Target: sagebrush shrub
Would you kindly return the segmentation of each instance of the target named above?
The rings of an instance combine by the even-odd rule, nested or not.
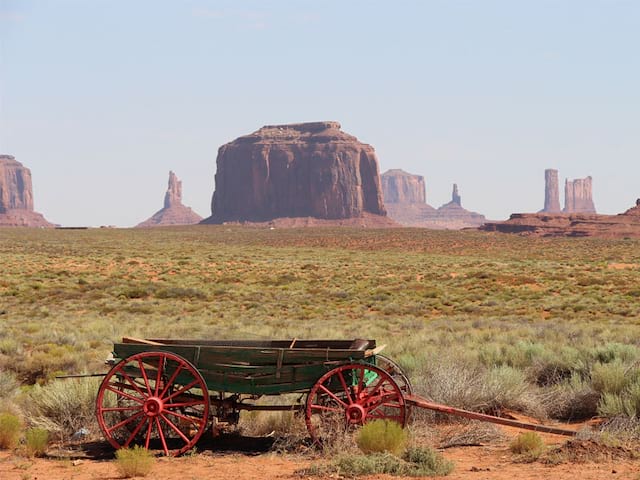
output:
[[[510,444],[510,449],[513,453],[531,460],[537,459],[544,452],[545,445],[543,440],[537,432],[526,432],[518,435]]]
[[[38,457],[43,456],[47,449],[49,440],[49,434],[47,430],[40,428],[30,428],[25,433],[25,447],[28,456],[33,456]]]
[[[0,413],[0,448],[5,449],[12,449],[16,447],[20,438],[22,427],[22,422],[18,416],[8,413]]]
[[[140,446],[135,446],[132,448],[123,448],[116,451],[116,466],[121,475],[125,478],[129,478],[141,476],[144,477],[150,473],[155,463],[155,458],[151,452]]]
[[[363,453],[378,453],[387,452],[395,454],[399,454],[405,447],[407,440],[407,432],[396,422],[384,419],[377,419],[363,425],[356,437],[356,442],[358,446]]]

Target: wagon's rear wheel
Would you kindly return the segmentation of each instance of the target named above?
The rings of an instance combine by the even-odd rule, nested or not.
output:
[[[376,365],[389,374],[397,384],[405,397],[413,394],[413,387],[408,377],[402,368],[393,360],[383,355],[378,354],[376,357]],[[409,405],[405,405],[405,422],[409,422],[411,415],[411,408]]]
[[[307,398],[305,417],[307,428],[314,443],[319,444],[336,435],[375,419],[392,420],[404,427],[406,420],[406,407],[402,391],[391,375],[381,368],[367,364],[348,364],[333,369],[321,377],[312,388]]]
[[[106,438],[115,449],[141,444],[148,449],[160,449],[167,455],[180,455],[193,447],[206,429],[209,416],[209,397],[205,381],[193,365],[178,355],[168,352],[144,352],[127,357],[112,368],[101,383],[96,402],[96,414],[98,423]]]
[[[391,376],[405,395],[411,395],[413,392],[413,387],[408,377],[404,371],[396,362],[385,356],[378,354],[376,357],[376,365],[391,375]]]

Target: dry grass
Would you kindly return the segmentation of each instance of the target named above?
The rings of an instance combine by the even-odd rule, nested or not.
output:
[[[224,226],[204,226],[166,229],[65,231],[30,229],[3,229],[0,238],[3,272],[0,281],[0,372],[25,385],[41,384],[48,388],[57,373],[102,372],[113,342],[124,336],[161,337],[198,338],[302,338],[306,337],[345,338],[368,337],[389,345],[385,353],[406,368],[420,393],[427,394],[441,402],[486,411],[512,408],[540,417],[576,418],[597,413],[631,415],[637,395],[629,374],[639,369],[640,349],[632,340],[640,336],[639,269],[611,269],[610,264],[640,264],[639,240],[539,239],[465,232],[442,232],[418,230],[308,229],[273,230]],[[62,418],[52,418],[58,426],[51,434],[68,435],[75,426]],[[28,409],[29,396],[0,398],[0,406],[17,403]],[[265,421],[264,429],[286,427],[287,418]],[[51,411],[40,416],[47,419],[58,415]]]

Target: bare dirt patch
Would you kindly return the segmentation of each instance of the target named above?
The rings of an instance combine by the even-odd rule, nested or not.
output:
[[[589,480],[612,479],[637,480],[640,476],[640,464],[633,449],[622,447],[609,447],[590,440],[567,439],[552,435],[542,435],[549,448],[541,460],[530,463],[521,463],[509,450],[509,443],[519,431],[509,428],[501,429],[504,435],[500,440],[488,442],[478,441],[479,445],[447,448],[441,451],[444,456],[455,463],[455,470],[448,477],[437,477],[455,480],[512,480],[529,480],[545,478],[573,480]],[[305,454],[283,454],[261,451],[262,447],[252,443],[242,452],[244,444],[224,445],[207,445],[197,454],[174,458],[159,457],[153,470],[147,478],[158,480],[224,479],[245,480],[262,479],[299,480],[306,477],[298,473],[316,462],[329,460],[310,451]],[[57,480],[70,479],[79,480],[118,479],[119,475],[113,459],[113,452],[103,441],[81,449],[67,457],[54,449],[49,453],[57,456],[41,459],[29,459],[4,451],[0,451],[0,479],[5,480]],[[361,477],[366,480],[400,478],[386,475]],[[236,451],[226,451],[232,447],[236,447]],[[329,478],[344,478],[336,475]]]

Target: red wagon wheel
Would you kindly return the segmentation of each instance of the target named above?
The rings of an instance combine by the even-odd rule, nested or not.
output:
[[[193,447],[206,429],[209,416],[209,397],[205,381],[195,367],[185,359],[173,353],[156,351],[139,353],[122,360],[110,370],[100,385],[96,402],[97,421],[107,440],[117,449],[137,444],[144,445],[146,449],[160,448],[166,455],[180,455]]]
[[[394,361],[388,357],[377,353],[376,358],[376,365],[384,370],[391,375],[394,380],[398,385],[404,395],[411,395],[413,392],[413,387],[408,377],[402,368]]]
[[[336,434],[375,419],[385,419],[394,421],[404,427],[406,420],[406,407],[402,391],[391,375],[381,368],[367,364],[348,364],[336,368],[328,372],[317,381],[308,395],[305,413],[306,425],[313,441],[318,444]]]

